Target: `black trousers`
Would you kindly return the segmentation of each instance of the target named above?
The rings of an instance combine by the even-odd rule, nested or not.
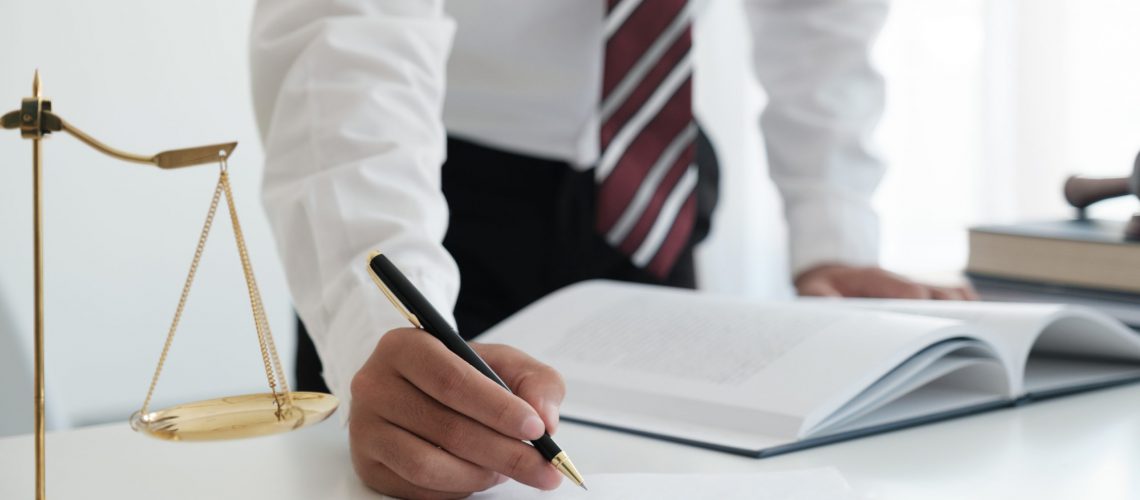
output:
[[[453,137],[448,139],[448,158],[442,169],[442,188],[450,208],[449,228],[443,243],[455,260],[461,273],[461,287],[454,312],[459,332],[469,340],[539,298],[571,283],[597,278],[693,288],[696,283],[693,254],[694,246],[707,235],[718,192],[718,167],[712,147],[702,133],[698,140],[698,216],[694,233],[669,276],[662,280],[633,265],[628,257],[609,245],[594,229],[595,185],[592,171],[576,171],[564,162],[509,153]],[[298,319],[297,390],[328,391],[321,375],[321,363],[302,322]]]

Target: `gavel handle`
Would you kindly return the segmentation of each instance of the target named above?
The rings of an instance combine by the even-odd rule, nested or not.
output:
[[[1128,241],[1140,241],[1140,213],[1134,214],[1126,225],[1124,238]]]
[[[1069,204],[1078,209],[1083,209],[1097,202],[1131,194],[1130,177],[1114,178],[1089,178],[1078,176],[1071,176],[1066,181],[1063,189],[1065,198]]]

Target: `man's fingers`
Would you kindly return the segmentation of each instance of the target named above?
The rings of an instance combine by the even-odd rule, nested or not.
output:
[[[494,472],[475,465],[438,448],[396,425],[381,419],[370,422],[361,439],[352,444],[363,456],[383,464],[408,483],[426,489],[461,496],[486,489],[499,483],[500,476]]]
[[[406,379],[429,396],[460,413],[469,416],[502,434],[522,440],[540,438],[545,431],[545,425],[540,417],[528,403],[512,394],[449,351],[437,340],[420,331],[420,335],[405,335],[391,342],[415,342],[420,344],[417,348],[402,350],[406,354],[393,360],[397,371]],[[381,338],[382,343],[393,335],[394,331]]]
[[[354,467],[368,485],[383,493],[418,498],[455,498],[486,489],[505,480],[508,475],[537,488],[554,489],[561,481],[561,476],[534,448],[522,442],[524,438],[536,438],[542,434],[544,425],[530,405],[483,375],[424,332],[412,329],[397,329],[386,333],[364,367],[354,377],[351,388],[353,396],[349,429]],[[533,428],[524,432],[519,430],[528,419]]]
[[[885,270],[875,269],[875,278],[866,280],[867,285],[874,288],[863,290],[866,296],[877,297],[914,299],[955,300],[979,300],[976,292],[969,286],[954,287],[932,286],[921,284]]]
[[[978,295],[970,285],[958,287],[941,287],[924,285],[878,267],[858,267],[839,265],[821,265],[800,274],[794,282],[799,295],[812,296],[868,297],[912,299],[959,300],[978,300]]]
[[[456,499],[468,497],[472,492],[448,492],[433,490],[412,484],[383,464],[370,460],[365,460],[354,464],[357,474],[367,486],[373,489],[398,498],[421,499]]]
[[[966,300],[962,290],[957,288],[949,287],[931,287],[931,298],[935,300],[953,300],[957,301]]]
[[[844,296],[851,297],[872,297],[910,299],[931,299],[931,292],[929,288],[882,269],[876,268],[857,268],[848,271],[850,276],[837,276],[843,282],[836,285]]]
[[[409,384],[406,390],[393,390],[389,400],[394,408],[403,408],[403,411],[389,411],[384,414],[385,419],[464,460],[515,479],[520,482],[541,489],[552,489],[558,486],[561,476],[533,447],[513,438],[505,436],[472,419],[460,414],[438,402]],[[409,412],[407,408],[417,408],[423,411]]]
[[[565,396],[565,384],[561,375],[551,367],[516,349],[501,344],[486,344],[472,343],[475,349],[502,378],[517,396],[523,399],[538,411],[544,422],[547,432],[552,434],[556,431],[559,419],[559,408]]]
[[[913,299],[927,300],[933,298],[933,291],[931,288],[909,280],[889,272],[881,270],[874,274],[874,279],[870,280],[869,285],[875,287],[867,296],[892,298]]]
[[[823,280],[807,280],[797,286],[797,292],[803,296],[828,297],[842,297],[842,294],[833,286],[829,283]]]
[[[436,491],[411,484],[383,464],[375,461],[366,461],[355,466],[357,474],[367,486],[373,489],[394,497],[436,500],[437,499],[458,499],[468,497],[470,493],[460,493]]]

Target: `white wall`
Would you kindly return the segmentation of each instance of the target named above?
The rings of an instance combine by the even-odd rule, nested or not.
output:
[[[32,2],[5,0],[0,5],[8,42],[0,44],[0,109],[17,109],[21,98],[30,94],[33,69],[40,68],[46,96],[53,99],[55,110],[68,121],[117,148],[149,154],[166,149],[234,140],[241,141],[230,164],[235,195],[269,317],[287,370],[291,370],[294,341],[291,306],[258,195],[262,156],[250,105],[246,42],[253,1],[214,0],[189,2],[46,0]],[[45,141],[47,365],[50,410],[77,425],[125,418],[141,404],[171,319],[218,173],[212,165],[171,172],[115,161],[91,150],[65,134]],[[226,394],[265,391],[264,375],[237,254],[227,217],[219,215],[155,401],[159,405]],[[19,334],[30,358],[32,313],[31,230],[31,144],[14,131],[2,131],[0,144],[0,298],[11,319],[0,318],[0,338]],[[31,388],[26,387],[28,405],[0,399],[0,417],[29,412]]]
[[[876,199],[883,221],[883,264],[895,269],[921,274],[959,269],[966,263],[966,229],[973,224],[1064,218],[1072,215],[1061,195],[1061,185],[1068,175],[1122,176],[1129,174],[1140,142],[1140,64],[1136,64],[1140,35],[1135,26],[1140,4],[1132,0],[896,0],[878,48],[879,61],[888,81],[888,109],[879,134],[890,169]],[[1096,205],[1089,211],[1093,217],[1125,219],[1140,206],[1133,197]]]

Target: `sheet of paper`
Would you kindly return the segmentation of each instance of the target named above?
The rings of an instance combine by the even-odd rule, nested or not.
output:
[[[512,481],[472,497],[479,500],[572,499],[596,500],[667,499],[709,499],[732,500],[852,500],[857,498],[841,474],[835,468],[817,468],[812,469],[744,474],[591,474],[585,479],[590,491],[585,491],[566,480],[559,489],[549,492],[540,491]]]

